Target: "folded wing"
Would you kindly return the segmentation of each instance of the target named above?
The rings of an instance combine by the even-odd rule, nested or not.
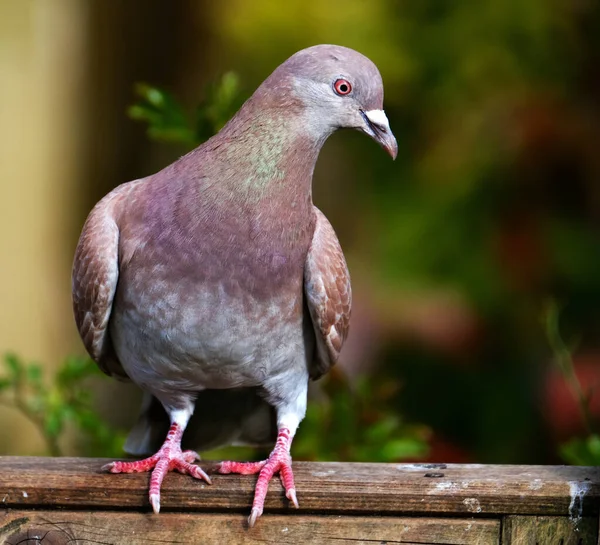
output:
[[[336,235],[330,223],[321,211],[315,207],[317,221],[313,238],[304,268],[304,291],[316,338],[316,354],[311,373],[311,378],[316,379],[326,373],[336,362],[348,333],[352,298],[349,274],[343,253]]]
[[[123,191],[121,186],[101,200],[94,208],[88,217],[82,231],[76,251],[73,265],[72,282],[73,306],[76,324],[84,344],[89,354],[106,374],[124,378],[127,377],[113,350],[108,328],[115,293],[119,276],[119,229],[115,219],[115,214],[122,196]]]

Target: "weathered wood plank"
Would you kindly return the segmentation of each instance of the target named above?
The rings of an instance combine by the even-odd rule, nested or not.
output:
[[[499,545],[500,521],[488,520],[429,518],[409,518],[319,515],[301,515],[291,516],[266,514],[253,529],[248,529],[244,518],[232,514],[182,513],[147,514],[114,512],[97,512],[12,510],[0,515],[0,539],[7,545],[17,545],[27,538],[46,537],[42,545],[64,545],[76,543],[101,543],[105,545],[141,545],[157,543],[208,544],[256,544],[260,543],[303,544],[338,544],[346,542],[361,544],[385,543],[459,545]]]
[[[574,519],[566,517],[552,517],[508,516],[503,520],[502,537],[502,543],[513,545],[597,545],[598,536],[597,519],[593,517],[584,517],[580,519]]]
[[[382,464],[317,463],[298,462],[294,466],[298,495],[302,511],[330,513],[426,514],[501,515],[505,514],[578,516],[598,514],[600,501],[600,468],[550,466],[514,466]],[[148,474],[113,475],[101,472],[100,467],[107,461],[100,459],[12,457],[0,457],[0,504],[9,507],[35,506],[89,508],[116,508],[134,510],[150,510],[147,495]],[[161,507],[165,511],[216,510],[231,509],[247,512],[252,500],[255,477],[213,474],[213,486],[176,474],[169,474],[163,484]],[[272,481],[266,503],[266,510],[288,511],[288,503],[277,480]],[[203,467],[211,472],[215,464],[203,462]]]

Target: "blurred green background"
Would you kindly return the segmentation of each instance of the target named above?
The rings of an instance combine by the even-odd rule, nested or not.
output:
[[[24,360],[7,365],[4,406],[0,406],[0,454],[35,454],[48,452],[34,421],[59,436],[63,453],[102,454],[117,449],[107,430],[118,430],[118,440],[135,419],[139,395],[133,387],[91,376],[66,356],[83,353],[70,310],[70,264],[81,226],[92,205],[117,184],[155,172],[189,149],[189,142],[158,142],[146,136],[147,125],[128,118],[127,108],[140,99],[133,90],[140,81],[166,91],[182,108],[182,120],[193,119],[199,103],[216,99],[209,93],[230,70],[237,75],[236,97],[245,98],[280,63],[297,50],[318,43],[334,43],[358,49],[378,64],[385,83],[385,108],[400,146],[396,163],[364,135],[345,131],[332,136],[321,154],[314,179],[314,200],[335,225],[353,277],[354,307],[350,336],[335,374],[315,392],[307,420],[301,426],[294,451],[297,458],[381,460],[412,459],[498,463],[556,463],[566,441],[590,436],[600,415],[600,4],[589,0],[393,1],[237,0],[199,1],[0,0],[0,180],[2,191],[0,222],[0,351],[14,352]],[[44,362],[27,377],[29,421],[14,405],[15,379],[26,361]],[[553,301],[560,310],[561,332],[571,356],[554,343],[544,320]],[[585,423],[565,376],[574,369],[589,417]],[[71,400],[72,381],[82,379],[94,390],[90,398]],[[582,461],[563,450],[563,461]],[[74,422],[64,430],[55,419]],[[94,442],[81,432],[95,430]]]

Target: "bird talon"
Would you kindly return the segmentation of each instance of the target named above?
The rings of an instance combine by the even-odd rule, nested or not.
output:
[[[150,499],[150,503],[152,507],[154,513],[157,514],[160,512],[160,495],[158,494],[150,494],[149,499]]]
[[[290,489],[286,491],[286,496],[288,500],[292,502],[292,503],[296,509],[299,509],[299,504],[297,499],[296,490],[294,489]]]
[[[248,524],[250,528],[254,527],[255,524],[257,520],[262,514],[263,510],[257,507],[253,507],[251,511],[251,513],[248,519]]]
[[[189,470],[189,474],[195,478],[200,480],[204,480],[207,484],[211,485],[213,483],[212,482],[209,476],[198,466],[194,465],[190,465]]]

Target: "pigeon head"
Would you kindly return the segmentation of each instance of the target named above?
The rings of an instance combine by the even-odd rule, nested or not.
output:
[[[337,129],[350,128],[364,132],[377,142],[395,159],[398,150],[396,140],[390,128],[388,120],[383,110],[383,84],[381,76],[375,64],[365,56],[349,48],[332,45],[318,45],[299,51],[276,69],[263,85],[272,93],[287,97],[289,101],[281,103],[285,107],[299,105],[303,122],[318,140],[324,139]]]

